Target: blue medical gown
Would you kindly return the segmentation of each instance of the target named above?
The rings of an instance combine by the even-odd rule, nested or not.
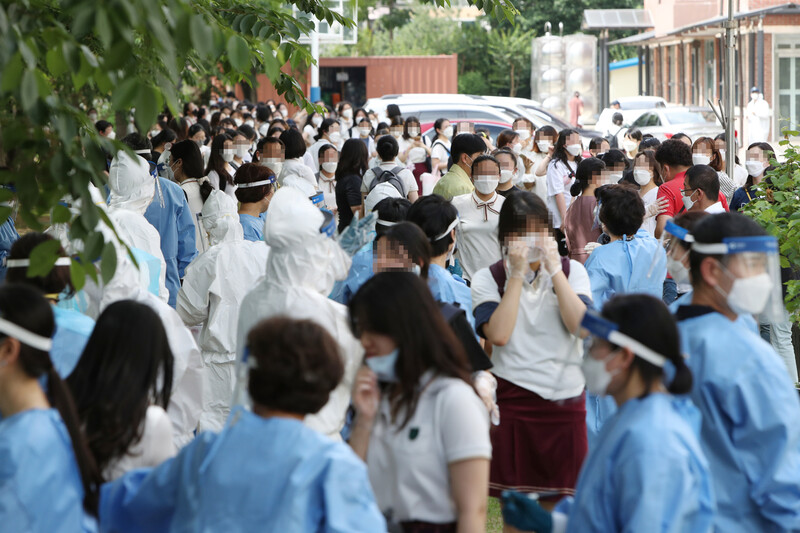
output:
[[[374,275],[373,268],[373,243],[371,242],[364,245],[352,258],[352,263],[347,278],[342,281],[337,281],[329,297],[331,299],[344,305],[348,305],[349,302],[361,286]]]
[[[428,271],[428,285],[436,301],[457,305],[466,312],[467,318],[473,329],[475,328],[474,317],[472,310],[472,304],[471,291],[462,278],[454,275],[444,268],[434,264],[430,264]]]
[[[674,315],[680,307],[691,305],[693,294],[693,289],[682,295],[674,302],[668,306],[669,311]],[[744,327],[757,334],[760,335],[760,330],[759,325],[753,316],[748,314],[749,315],[739,315],[736,322]]]
[[[22,412],[0,421],[0,530],[15,533],[52,533],[93,532],[98,530],[95,519],[84,512],[83,506],[84,490],[69,435],[56,409],[35,409]]]
[[[195,229],[192,213],[183,190],[179,185],[164,178],[158,178],[164,202],[163,208],[157,190],[153,200],[145,212],[145,217],[159,232],[161,239],[160,247],[166,264],[166,286],[169,292],[169,305],[174,308],[176,304],[177,295],[180,289],[180,281],[183,277],[185,269],[197,254]]]
[[[375,502],[364,464],[345,444],[335,442],[303,425],[301,421],[279,418],[264,419],[239,407],[231,413],[227,427],[220,433],[203,432],[174,458],[153,469],[136,470],[102,487],[100,513],[102,531],[135,532],[254,532],[386,532],[384,519]]]
[[[52,307],[56,324],[56,329],[50,354],[53,363],[59,375],[64,379],[73,371],[94,328],[95,322],[91,318],[76,311],[57,307]]]
[[[708,463],[698,442],[699,412],[687,399],[658,393],[627,401],[604,426],[595,449],[590,452],[581,470],[574,498],[561,501],[555,510],[568,514],[567,532],[624,532],[703,533],[711,531],[715,505]]]
[[[640,229],[630,241],[623,239],[596,248],[586,261],[585,266],[590,279],[592,298],[596,309],[600,311],[605,303],[616,294],[635,293],[645,293],[661,298],[663,290],[663,284],[667,273],[665,252],[659,241],[654,238],[644,229]],[[650,276],[648,276],[655,256],[656,261]]]
[[[691,398],[702,414],[701,443],[710,465],[718,509],[715,525],[716,531],[783,531],[800,529],[800,401],[780,359],[771,346],[740,321],[732,322],[720,313],[712,312],[678,322],[682,351],[688,355],[687,363],[693,375]]]
[[[6,273],[5,260],[9,254],[12,246],[20,237],[15,228],[15,225],[13,220],[10,216],[5,223],[0,226],[0,283],[5,280]]]
[[[266,212],[260,214],[258,218],[248,214],[239,214],[240,223],[243,229],[244,237],[245,240],[257,242],[264,240],[263,235]]]

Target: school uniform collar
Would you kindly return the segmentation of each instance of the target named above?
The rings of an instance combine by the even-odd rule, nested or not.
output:
[[[494,192],[492,196],[488,201],[484,201],[479,198],[474,190],[472,191],[471,197],[477,209],[483,211],[484,221],[488,221],[488,213],[491,212],[499,215],[499,211],[493,207],[497,200],[498,196],[497,192]]]
[[[683,305],[678,308],[675,314],[676,321],[681,321],[699,317],[716,312],[716,310],[709,306],[699,305]]]

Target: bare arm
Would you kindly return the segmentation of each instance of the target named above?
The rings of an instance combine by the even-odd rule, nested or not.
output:
[[[457,533],[485,533],[486,524],[487,502],[490,463],[488,459],[482,458],[476,458],[459,461],[448,465],[452,490],[452,496],[455,503],[457,514]]]
[[[558,246],[554,238],[550,237],[548,240],[545,259],[545,268],[551,275],[554,290],[557,297],[560,315],[565,326],[572,333],[577,332],[586,310],[586,305],[580,298],[569,283],[567,278],[562,269],[561,258],[558,251]]]
[[[671,220],[673,218],[664,214],[659,214],[656,219],[656,228],[654,233],[655,239],[660,239],[666,225],[667,221]]]
[[[493,345],[502,346],[508,343],[515,327],[520,303],[520,299],[524,277],[527,268],[527,246],[523,243],[512,243],[509,247],[509,261],[512,271],[508,279],[503,297],[488,322],[483,325],[483,333],[487,341]]]
[[[551,154],[548,154],[548,156],[541,160],[534,170],[536,176],[539,177],[546,176],[547,170],[549,165],[551,161]]]
[[[419,197],[419,195],[418,191],[412,191],[408,193],[407,198],[409,202],[413,203],[417,201]]]
[[[559,211],[562,221],[565,220],[566,214],[566,201],[564,195],[566,193],[560,193],[555,195],[555,199],[557,207]]]

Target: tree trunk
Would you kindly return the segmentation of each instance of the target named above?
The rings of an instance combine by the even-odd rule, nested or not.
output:
[[[513,61],[510,64],[510,86],[509,97],[516,97],[516,90],[515,67]]]

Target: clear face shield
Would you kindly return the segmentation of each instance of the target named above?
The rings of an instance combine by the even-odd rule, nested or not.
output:
[[[757,315],[758,320],[763,323],[785,322],[787,318],[783,299],[778,240],[770,236],[727,237],[720,243],[692,243],[692,251],[702,254],[724,256],[720,262],[723,273],[714,288],[725,297],[728,305],[735,314],[748,314]]]
[[[688,268],[684,263],[688,258],[689,248],[694,241],[694,237],[691,234],[688,229],[682,227],[669,220],[666,225],[659,240],[660,245],[666,252],[668,272],[677,284],[690,284]],[[655,253],[648,271],[648,279],[652,278],[654,274],[660,258],[660,254]]]

